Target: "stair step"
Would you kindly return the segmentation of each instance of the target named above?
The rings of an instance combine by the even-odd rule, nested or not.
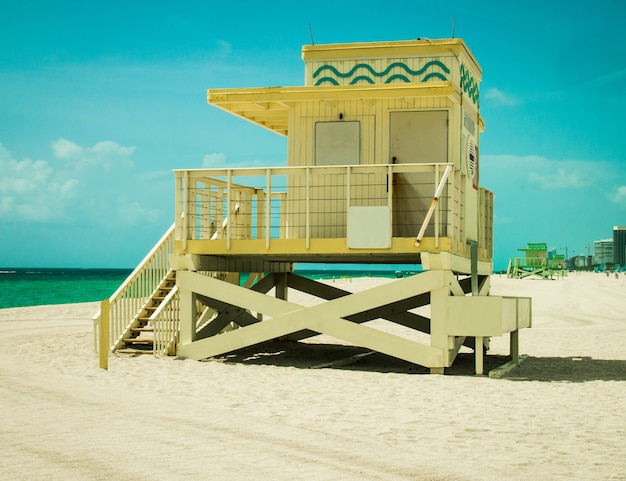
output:
[[[151,327],[134,327],[129,330],[132,332],[153,332],[155,328]]]
[[[140,349],[124,348],[122,349],[118,349],[115,351],[116,353],[127,354],[154,354],[154,350],[150,349]]]
[[[122,341],[126,344],[131,344],[136,345],[134,344],[149,345],[153,345],[154,343],[154,339],[152,338],[127,338],[129,339],[125,339]]]

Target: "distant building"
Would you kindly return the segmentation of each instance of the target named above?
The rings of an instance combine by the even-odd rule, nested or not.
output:
[[[604,263],[613,263],[614,253],[614,243],[613,239],[605,239],[601,240],[594,241],[594,249],[593,264],[598,265]]]
[[[613,231],[613,262],[623,267],[626,263],[626,226],[614,226]]]

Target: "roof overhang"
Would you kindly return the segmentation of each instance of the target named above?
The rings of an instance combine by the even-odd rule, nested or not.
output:
[[[450,81],[436,82],[333,86],[308,86],[234,89],[209,89],[207,93],[208,103],[237,116],[284,136],[288,135],[289,117],[289,111],[299,102],[330,102],[342,100],[358,100],[372,104],[377,100],[389,98],[402,98],[406,99],[429,96],[448,97],[455,102],[459,102],[462,94],[454,88]]]

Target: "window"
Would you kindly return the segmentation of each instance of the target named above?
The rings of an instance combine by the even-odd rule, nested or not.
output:
[[[333,121],[329,122],[317,122],[315,125],[315,165],[319,166],[340,165],[358,165],[360,162],[360,122],[356,121]]]

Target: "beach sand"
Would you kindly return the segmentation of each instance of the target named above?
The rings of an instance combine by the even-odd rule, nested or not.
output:
[[[563,280],[512,280],[496,275],[492,277],[492,294],[533,297],[533,328],[520,332],[520,351],[529,357],[503,380],[472,376],[472,353],[462,353],[448,375],[427,375],[423,369],[375,353],[343,368],[313,369],[309,368],[358,353],[360,348],[337,346],[322,338],[322,345],[269,343],[212,361],[201,362],[148,356],[126,357],[111,355],[108,372],[100,369],[94,352],[91,316],[97,311],[98,303],[0,309],[0,476],[8,480],[276,480],[626,480],[626,276],[572,273]],[[508,336],[493,339],[487,368],[504,361],[508,350]],[[389,279],[338,279],[334,284],[348,290],[361,290]],[[290,301],[306,302],[290,290]]]

